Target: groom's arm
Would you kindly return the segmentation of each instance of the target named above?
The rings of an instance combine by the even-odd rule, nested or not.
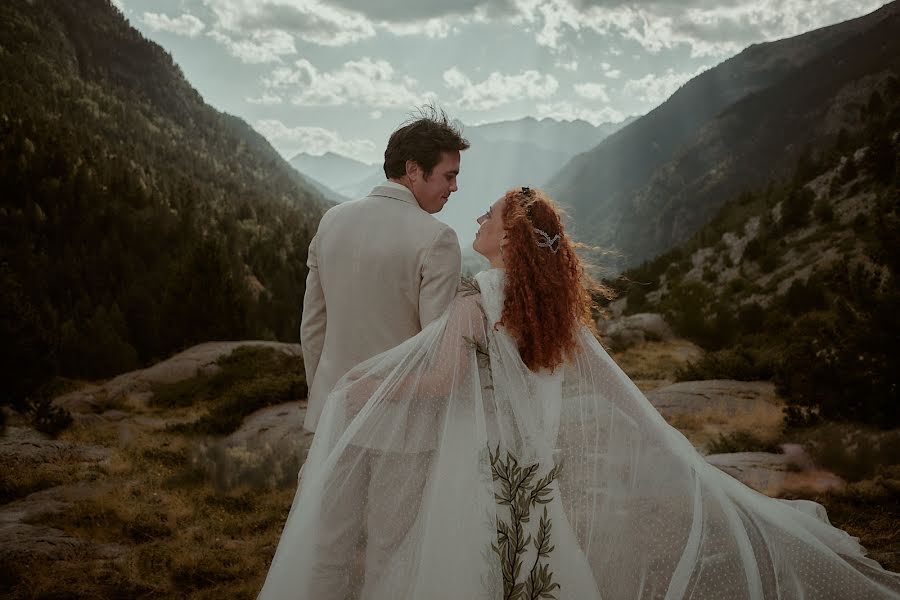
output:
[[[420,325],[423,329],[436,318],[443,314],[456,294],[459,284],[461,272],[461,254],[457,236],[454,230],[448,226],[444,226],[434,240],[423,263],[419,295],[419,313]]]
[[[318,268],[317,247],[318,233],[312,240],[309,247],[307,263],[308,269],[300,330],[300,339],[305,369],[307,386],[311,388],[324,344],[326,325],[326,307],[324,294],[320,282]]]

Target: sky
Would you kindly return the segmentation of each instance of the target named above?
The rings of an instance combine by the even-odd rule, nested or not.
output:
[[[389,135],[422,103],[435,102],[464,124],[471,125],[526,117],[587,120],[595,125],[649,112],[689,79],[755,43],[787,37],[869,13],[884,4],[879,0],[674,0],[622,2],[618,0],[198,0],[113,0],[135,28],[170,52],[188,80],[213,107],[241,117],[265,136],[287,160],[300,151],[318,155],[330,151],[370,163],[379,163]]]

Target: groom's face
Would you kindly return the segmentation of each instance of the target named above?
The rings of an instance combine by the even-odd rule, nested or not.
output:
[[[460,154],[457,150],[452,152],[442,152],[441,159],[427,177],[421,168],[417,168],[417,176],[411,179],[412,191],[420,207],[427,212],[433,214],[441,211],[448,199],[450,194],[457,191],[457,178],[460,168]]]

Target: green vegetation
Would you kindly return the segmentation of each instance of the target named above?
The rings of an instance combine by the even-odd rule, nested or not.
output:
[[[7,3],[0,7],[0,152],[0,238],[0,335],[4,340],[0,371],[4,384],[0,403],[23,410],[27,402],[39,400],[41,386],[57,375],[85,379],[102,378],[147,365],[201,341],[251,338],[296,341],[306,272],[306,250],[324,206],[321,196],[309,188],[263,139],[242,121],[207,106],[164,50],[141,36],[110,3],[79,0],[59,3]]]
[[[773,443],[762,440],[750,432],[742,431],[738,431],[731,434],[719,434],[718,437],[707,444],[706,449],[707,453],[712,454],[718,454],[744,452],[758,452],[781,453],[782,451],[780,447]]]
[[[264,407],[306,398],[307,390],[302,359],[267,347],[243,346],[216,362],[221,370],[211,375],[200,374],[192,378],[175,383],[155,387],[151,406],[170,408],[196,405],[205,407],[208,412],[195,421],[169,427],[174,431],[193,434],[226,435],[234,432],[248,415]]]
[[[628,299],[628,312],[655,310],[663,312],[677,333],[706,348],[707,355],[678,372],[678,379],[726,378],[745,379],[773,379],[787,400],[786,425],[793,428],[822,420],[849,420],[887,428],[900,425],[900,357],[895,348],[900,335],[900,284],[900,165],[897,144],[889,133],[900,130],[900,80],[894,75],[882,81],[862,110],[863,127],[854,133],[843,130],[835,137],[834,146],[803,157],[789,181],[770,184],[759,192],[745,192],[724,206],[717,216],[686,243],[608,283]],[[701,278],[686,279],[692,254],[702,248],[716,247],[728,231],[743,237],[748,222],[758,217],[758,228],[736,266],[744,276],[721,286],[710,264],[701,265]],[[791,281],[795,274],[780,268],[789,249],[810,262],[817,256],[812,243],[826,241],[844,257]],[[869,200],[848,226],[838,224],[833,204],[845,198]],[[807,183],[819,175],[834,172],[829,190],[818,199]],[[661,294],[659,300],[649,301],[651,291]]]

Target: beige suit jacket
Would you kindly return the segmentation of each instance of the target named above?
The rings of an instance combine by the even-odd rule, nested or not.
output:
[[[455,231],[420,208],[412,193],[404,186],[387,181],[377,187],[365,198],[340,204],[329,209],[321,220],[308,252],[308,273],[300,331],[309,395],[308,407],[304,427],[315,432],[327,396],[337,381],[355,365],[410,338],[443,313],[456,293],[461,273],[461,255]]]

